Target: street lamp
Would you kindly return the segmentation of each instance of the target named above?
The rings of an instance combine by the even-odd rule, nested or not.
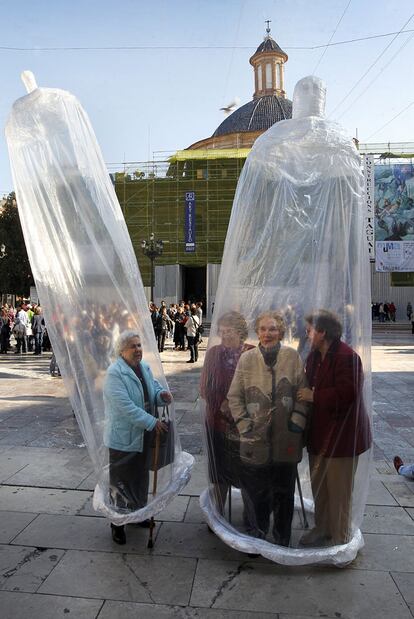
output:
[[[163,240],[155,240],[155,235],[151,232],[149,241],[142,240],[141,245],[144,255],[150,259],[151,263],[151,301],[154,302],[154,280],[155,270],[154,263],[156,258],[162,254],[163,250]]]

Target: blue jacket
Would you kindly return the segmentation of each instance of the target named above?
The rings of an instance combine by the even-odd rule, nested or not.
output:
[[[129,452],[143,452],[144,431],[150,431],[154,429],[157,420],[154,416],[146,412],[144,408],[144,392],[140,381],[132,369],[120,356],[115,362],[110,365],[107,371],[103,392],[105,409],[105,420],[104,443],[107,447],[117,450]],[[160,394],[163,388],[158,381],[154,379],[148,364],[142,361],[140,364],[143,377],[147,387],[151,409],[154,413],[155,405],[163,403]]]

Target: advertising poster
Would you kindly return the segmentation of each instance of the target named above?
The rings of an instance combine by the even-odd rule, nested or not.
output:
[[[377,241],[376,246],[376,270],[383,272],[414,272],[414,241]]]
[[[414,266],[412,256],[412,250],[414,239],[414,167],[412,163],[387,165],[377,164],[374,169],[375,179],[375,229],[376,251],[376,271],[414,271]]]
[[[376,164],[375,169],[375,241],[391,241],[414,240],[414,166],[410,164],[380,165]]]

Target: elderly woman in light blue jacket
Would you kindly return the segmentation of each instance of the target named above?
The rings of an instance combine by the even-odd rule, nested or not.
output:
[[[144,507],[147,501],[149,482],[150,452],[150,435],[154,429],[158,434],[167,431],[167,426],[154,417],[155,406],[171,402],[172,398],[171,394],[163,389],[159,382],[154,379],[149,365],[142,360],[142,347],[139,334],[135,331],[124,331],[119,337],[115,349],[118,358],[108,367],[104,388],[105,422],[104,443],[109,449],[109,468],[111,500],[118,509],[134,511]],[[112,538],[117,544],[126,544],[125,527],[111,524]],[[149,520],[138,523],[140,526],[149,527]]]

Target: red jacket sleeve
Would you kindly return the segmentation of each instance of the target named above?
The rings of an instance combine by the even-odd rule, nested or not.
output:
[[[321,377],[321,383],[320,387],[316,383],[314,394],[314,402],[315,406],[324,408],[335,414],[342,415],[346,414],[351,406],[358,400],[362,391],[362,366],[360,358],[355,354],[337,354],[332,365],[329,369],[329,381],[330,385],[323,386],[324,377]]]

